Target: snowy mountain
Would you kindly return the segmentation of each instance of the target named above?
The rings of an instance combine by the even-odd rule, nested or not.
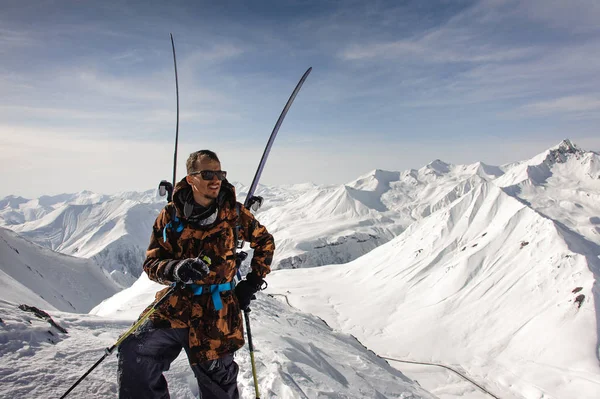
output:
[[[431,397],[348,335],[352,334],[380,357],[452,366],[501,398],[596,398],[600,388],[598,303],[600,299],[597,282],[600,275],[600,158],[597,153],[581,150],[567,140],[529,160],[500,166],[482,164],[453,165],[437,160],[420,169],[401,172],[375,170],[346,185],[322,187],[307,185],[259,188],[266,204],[257,217],[274,233],[278,247],[276,267],[302,269],[276,271],[268,277],[270,296],[260,295],[252,313],[259,357],[259,374],[266,397],[294,398],[331,397]],[[71,331],[69,336],[51,337],[39,327],[25,347],[23,336],[36,326],[9,302],[1,302],[0,341],[13,349],[0,353],[2,360],[18,366],[0,370],[1,388],[35,396],[56,396],[102,354],[91,349],[109,346],[152,299],[158,286],[142,275],[133,286],[104,301],[87,316],[50,312]],[[87,243],[111,249],[122,239],[123,251],[129,248],[125,238],[150,233],[142,218],[152,221],[163,203],[148,211],[132,192],[121,198],[112,197],[95,204],[49,204],[48,212],[24,199],[5,197],[3,214],[22,215],[32,237],[61,217],[70,230],[48,229],[68,237],[84,237],[78,253],[94,254]],[[476,387],[465,386],[431,368],[397,363],[393,365],[441,399],[485,397]],[[98,398],[114,395],[115,359],[111,358],[96,371],[85,388],[86,397]],[[184,358],[178,359],[169,375],[176,397],[193,397],[196,389]],[[8,279],[0,274],[11,296],[39,301],[36,290],[25,285],[28,275]],[[247,351],[241,351],[241,385],[246,396],[253,396]],[[16,384],[19,376],[36,374],[41,367],[51,384]],[[49,360],[58,357],[75,364],[69,375]],[[98,225],[106,224],[100,214],[115,222],[96,233],[88,219],[95,219]],[[76,241],[60,237],[54,243],[73,250]],[[3,254],[21,250],[8,237]],[[43,274],[44,258],[32,263]],[[332,329],[301,310],[323,318]],[[246,187],[237,185],[241,200]]]
[[[599,243],[598,220],[593,216],[599,214],[597,193],[600,182],[598,155],[578,149],[566,139],[559,145],[527,161],[497,167],[480,162],[470,165],[450,165],[438,159],[417,170],[398,172],[375,170],[347,184],[338,186],[320,186],[305,184],[277,187],[258,186],[257,194],[265,197],[264,206],[256,215],[275,237],[278,248],[272,269],[308,267],[349,262],[394,238],[413,223],[443,208],[484,182],[493,182],[508,194],[524,201],[537,211],[558,221],[563,208],[583,206],[579,218],[569,227],[579,231],[585,230],[593,235],[593,241]],[[156,196],[155,189],[142,193],[131,192],[109,197],[88,192],[29,200],[9,196],[1,201],[0,222],[38,244],[66,254],[95,259],[121,283],[130,285],[139,275],[153,221],[164,204],[164,199]],[[247,186],[235,183],[240,202],[246,197]],[[563,193],[557,192],[559,185]]]
[[[506,193],[513,196],[542,215],[551,219],[595,244],[600,245],[600,191],[600,157],[597,153],[584,151],[576,147],[570,141],[566,140],[558,145],[542,153],[528,161],[514,166],[501,178],[495,181],[497,185],[503,188]]]
[[[87,312],[101,301],[117,292],[121,289],[99,265],[92,260],[77,258],[57,253],[27,241],[13,232],[4,228],[0,228],[0,283],[1,293],[0,298],[11,301],[52,310],[56,309],[71,312]]]
[[[129,285],[139,276],[153,222],[160,209],[164,206],[164,199],[157,197],[155,189],[144,193],[123,193],[112,197],[86,192],[49,197],[41,197],[35,200],[5,198],[2,202],[5,206],[0,214],[5,225],[29,240],[54,251],[74,256],[93,259],[111,274],[114,280],[120,284]]]
[[[323,317],[334,329],[351,333],[381,356],[454,365],[503,398],[596,398],[600,389],[598,304],[600,299],[597,282],[600,277],[598,234],[600,182],[598,178],[599,154],[580,150],[567,141],[528,161],[474,175],[464,190],[446,195],[429,208],[431,213],[411,225],[396,238],[348,264],[309,269],[275,272],[269,279],[269,293],[286,295],[292,306]],[[457,174],[458,167],[436,168],[431,177],[437,180],[449,173]],[[456,397],[428,385],[426,375],[418,378],[425,388],[442,397]],[[463,168],[469,175],[474,168]]]

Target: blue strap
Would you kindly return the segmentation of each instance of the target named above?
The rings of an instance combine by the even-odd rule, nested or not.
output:
[[[184,228],[183,223],[181,223],[178,217],[174,216],[173,220],[168,223],[164,228],[163,231],[163,241],[167,243],[167,229],[173,229],[173,226],[177,226],[174,230],[178,233],[182,232]]]
[[[219,311],[224,307],[221,300],[220,293],[226,291],[233,289],[233,283],[231,282],[220,284],[213,284],[208,287],[212,296],[213,303],[216,311]],[[194,284],[189,285],[192,290],[194,295],[202,295],[204,287],[206,286]]]

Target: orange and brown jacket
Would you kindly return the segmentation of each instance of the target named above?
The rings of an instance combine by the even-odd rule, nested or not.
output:
[[[225,180],[222,184],[220,193],[216,201],[216,221],[206,225],[188,222],[184,214],[184,205],[192,196],[190,185],[183,179],[176,186],[173,199],[159,214],[154,224],[150,243],[143,267],[150,279],[162,284],[169,285],[173,283],[173,268],[179,260],[201,256],[206,256],[211,259],[210,273],[205,279],[196,281],[195,284],[204,285],[222,284],[232,281],[237,272],[235,254],[236,249],[235,228],[239,226],[238,238],[249,242],[254,251],[251,266],[253,272],[263,278],[269,273],[275,247],[273,238],[245,207],[238,205],[239,213],[236,209],[236,200],[234,187]],[[213,360],[235,351],[244,345],[242,317],[238,302],[233,290],[224,291],[220,294],[223,306],[221,310],[216,311],[211,294],[194,295],[189,288],[176,289],[174,293],[150,318],[154,328],[189,328],[190,362],[193,364],[209,360]],[[177,232],[169,224],[175,214],[183,226],[183,231]],[[161,298],[169,289],[165,288],[156,294],[157,299]],[[163,239],[165,231],[167,240]]]

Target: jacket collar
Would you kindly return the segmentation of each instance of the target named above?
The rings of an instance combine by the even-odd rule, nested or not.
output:
[[[184,177],[183,179],[178,182],[175,187],[173,197],[173,201],[177,209],[179,216],[187,218],[186,213],[190,213],[190,205],[194,204],[192,188]],[[223,180],[219,194],[216,200],[216,204],[218,208],[230,207],[231,208],[235,207],[236,199],[235,187],[226,180]],[[189,204],[186,210],[186,204]]]

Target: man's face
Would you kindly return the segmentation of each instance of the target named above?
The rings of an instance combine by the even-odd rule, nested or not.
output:
[[[211,180],[204,180],[201,174],[195,174],[193,175],[188,175],[186,179],[188,183],[192,187],[194,198],[199,204],[204,206],[209,205],[217,198],[221,187],[221,181],[214,175]],[[212,160],[209,158],[204,156],[195,162],[195,172],[204,171],[221,171],[221,167],[220,162]]]

